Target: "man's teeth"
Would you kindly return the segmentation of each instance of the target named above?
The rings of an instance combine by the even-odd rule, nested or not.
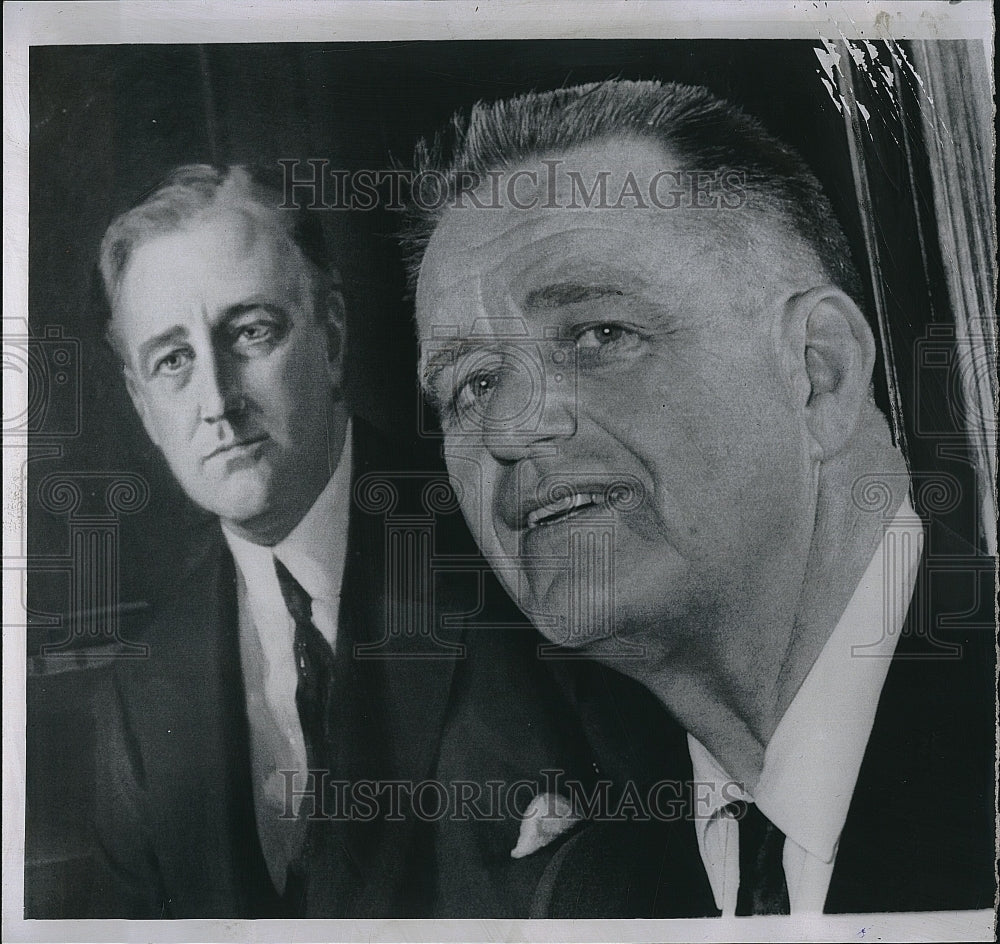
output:
[[[594,492],[592,493],[575,493],[557,501],[549,503],[529,513],[527,517],[527,526],[528,530],[547,525],[566,517],[577,510],[586,506],[597,505],[602,505],[604,501],[604,492]]]

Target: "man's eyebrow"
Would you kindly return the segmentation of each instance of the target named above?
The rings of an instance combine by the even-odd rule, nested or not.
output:
[[[438,376],[446,367],[450,366],[467,353],[481,349],[484,343],[488,343],[495,339],[481,338],[455,338],[447,341],[436,342],[432,351],[422,358],[420,373],[420,384],[423,390],[431,396],[435,395],[434,384]]]
[[[138,351],[138,357],[140,365],[144,364],[150,354],[158,348],[179,342],[187,337],[188,333],[186,328],[180,325],[176,325],[148,339],[141,344]]]
[[[585,284],[572,282],[552,284],[529,292],[524,303],[525,309],[540,309],[555,308],[598,300],[614,296],[624,296],[628,294],[615,284]]]
[[[242,315],[255,310],[262,310],[279,317],[288,317],[288,312],[283,306],[259,297],[254,297],[228,306],[222,312],[218,320],[219,325],[225,324]]]

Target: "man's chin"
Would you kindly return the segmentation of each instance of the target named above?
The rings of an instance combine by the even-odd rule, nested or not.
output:
[[[273,496],[269,492],[251,487],[257,483],[247,483],[245,489],[227,488],[222,494],[218,492],[204,497],[203,502],[194,497],[195,502],[205,510],[215,515],[237,532],[249,536],[266,531],[268,521],[275,517],[274,510],[276,503]]]
[[[590,591],[594,588],[582,588],[574,593],[568,581],[557,579],[546,581],[541,594],[536,583],[526,580],[530,589],[514,595],[514,599],[541,635],[554,644],[583,654],[620,634],[613,607],[613,599]]]
[[[647,642],[658,639],[670,622],[690,612],[686,594],[673,587],[668,575],[663,575],[658,585],[665,598],[630,586],[599,589],[567,579],[565,575],[540,575],[522,571],[520,593],[511,592],[512,596],[540,634],[549,641],[581,657],[588,657],[609,665],[632,662],[647,657]]]
[[[560,615],[528,611],[527,615],[538,632],[554,647],[558,647],[565,658],[586,658],[614,667],[621,667],[628,674],[628,666],[646,657],[646,646],[630,638],[626,630],[613,625],[587,625],[570,622]]]

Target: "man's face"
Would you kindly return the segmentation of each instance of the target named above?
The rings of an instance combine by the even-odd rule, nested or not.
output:
[[[692,227],[692,215],[740,210],[569,209],[565,178],[559,177],[559,209],[544,209],[548,191],[533,209],[450,208],[430,241],[420,272],[416,302],[424,381],[441,414],[447,462],[476,541],[522,607],[552,641],[582,647],[613,636],[713,624],[713,613],[738,601],[799,534],[809,491],[804,424],[781,362],[781,306],[749,301],[768,295],[765,272],[753,290],[727,268],[725,255],[704,249],[706,226]],[[582,176],[588,190],[600,171],[611,171],[612,187],[631,170],[641,182],[671,164],[654,143],[611,141],[555,155]],[[516,198],[529,202],[522,186]]]
[[[331,358],[328,320],[339,316],[339,311],[316,312],[305,262],[280,231],[235,208],[208,214],[187,228],[140,243],[128,263],[114,307],[113,331],[126,363],[127,386],[146,429],[188,496],[202,507],[257,534],[283,536],[297,522],[327,481],[331,472],[326,435],[332,388],[339,380],[339,361]]]

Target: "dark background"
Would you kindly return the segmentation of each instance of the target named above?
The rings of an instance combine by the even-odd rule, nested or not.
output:
[[[66,570],[57,565],[70,554],[67,517],[40,504],[38,484],[51,473],[134,472],[148,482],[150,499],[139,513],[120,516],[118,536],[120,627],[124,639],[183,561],[190,534],[202,521],[166,473],[134,415],[115,364],[99,339],[105,308],[96,273],[97,248],[106,224],[179,163],[329,159],[331,169],[389,168],[393,160],[406,164],[417,139],[445,124],[454,110],[475,101],[613,77],[672,80],[707,86],[760,118],[769,129],[795,146],[822,180],[852,243],[863,276],[867,271],[843,117],[820,85],[813,43],[797,41],[520,41],[333,44],[33,47],[30,60],[30,174],[29,317],[33,346],[45,358],[46,330],[58,329],[73,355],[78,384],[52,391],[32,375],[29,402],[46,404],[43,417],[29,420],[28,515],[29,580],[28,781],[26,902],[29,917],[78,913],[86,894],[85,827],[91,751],[85,701],[93,673],[102,671],[101,639],[80,637]],[[920,372],[914,345],[938,324],[943,358],[950,356],[950,324],[936,243],[928,239],[929,183],[919,149],[907,159],[890,133],[871,140],[876,171],[875,206],[890,322],[895,340],[906,449],[915,475],[944,470],[960,483],[960,501],[947,511],[952,530],[977,540],[974,478],[963,454],[964,436],[953,409],[958,395],[947,369]],[[364,213],[327,212],[325,222],[346,276],[349,302],[349,388],[356,409],[411,448],[416,424],[415,347],[396,243],[399,214],[381,210]],[[42,647],[68,641],[75,655],[41,653]],[[875,384],[880,398],[887,399],[882,365]]]

